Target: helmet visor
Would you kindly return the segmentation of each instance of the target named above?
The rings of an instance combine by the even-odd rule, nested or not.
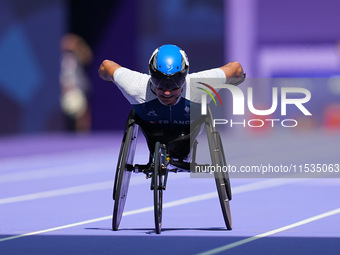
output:
[[[160,78],[152,77],[151,75],[151,81],[154,86],[158,89],[165,90],[170,90],[170,91],[178,89],[182,87],[185,83],[185,78],[181,77],[168,77]]]

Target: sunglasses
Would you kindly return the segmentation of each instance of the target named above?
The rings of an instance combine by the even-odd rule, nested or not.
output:
[[[185,78],[177,78],[173,77],[158,79],[160,78],[151,77],[151,83],[158,89],[163,90],[167,90],[172,91],[177,89],[182,88],[186,81],[185,82]]]

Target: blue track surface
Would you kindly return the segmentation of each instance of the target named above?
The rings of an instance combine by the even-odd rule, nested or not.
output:
[[[146,180],[144,175],[133,174],[126,205],[119,231],[111,231],[112,197],[112,184],[122,134],[76,135],[62,134],[4,138],[0,139],[0,255],[20,254],[220,254],[340,254],[340,203],[338,197],[340,189],[340,178],[231,178],[233,197],[231,204],[233,219],[233,230],[228,232],[225,228],[213,178],[192,178],[186,173],[170,174],[167,189],[164,193],[163,228],[161,236],[154,233],[154,229],[152,192],[150,190],[150,180]],[[340,163],[340,135],[315,132],[303,135],[276,134],[266,137],[259,136],[249,137],[230,136],[225,150],[229,161],[235,164],[259,164],[264,157],[270,164]],[[148,155],[144,140],[140,138],[134,162],[147,163]]]

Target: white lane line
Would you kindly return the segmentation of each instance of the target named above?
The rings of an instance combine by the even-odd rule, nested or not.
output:
[[[64,152],[57,153],[37,154],[25,156],[12,157],[6,158],[0,158],[0,172],[3,171],[23,169],[27,169],[29,167],[42,167],[48,165],[68,164],[72,163],[83,162],[88,159],[97,158],[103,159],[112,157],[119,152],[111,148],[104,148],[106,149],[98,148],[100,149],[95,149],[79,150]]]
[[[23,195],[16,196],[5,198],[0,199],[0,205],[21,202],[30,201],[39,199],[50,198],[60,196],[70,195],[102,190],[111,189],[113,188],[113,181],[103,181],[105,182],[100,182],[89,184],[75,186],[64,188],[40,192]],[[131,186],[142,184],[149,184],[149,183],[144,176],[138,176],[131,178],[130,185]],[[172,177],[172,179],[180,179],[186,177],[183,175],[177,175]]]
[[[113,171],[114,167],[114,160],[101,160],[103,161],[95,162],[78,164],[65,166],[61,166],[45,168],[39,170],[27,171],[16,173],[0,174],[0,183],[10,183],[23,181],[34,180],[39,180],[49,178],[79,175],[95,173],[109,171]]]
[[[89,184],[81,185],[58,189],[51,190],[47,191],[39,192],[23,195],[16,196],[5,198],[0,199],[0,205],[21,202],[30,201],[40,199],[76,194],[102,190],[111,189],[113,188],[113,181],[105,181]],[[262,183],[259,186],[258,182],[252,183],[245,185],[238,186],[232,189],[233,195],[241,192],[254,191],[259,189],[274,187],[288,182],[291,183],[297,180],[294,179],[271,179],[260,182]],[[138,176],[131,178],[130,185],[133,186],[141,184],[145,184],[147,181],[144,176]],[[187,177],[183,174],[178,174],[171,176],[171,179],[181,179]],[[301,179],[297,181],[301,181]]]
[[[57,197],[58,196],[68,195],[87,192],[96,191],[105,189],[112,188],[114,182],[110,181],[105,181],[107,182],[100,182],[86,185],[82,185],[71,187],[59,189],[51,190],[43,192],[33,193],[25,195],[17,196],[6,198],[0,199],[0,205],[8,204],[12,203],[28,201],[45,198]]]
[[[340,208],[338,208],[333,210],[302,220],[297,222],[286,226],[269,231],[258,235],[241,240],[224,246],[218,247],[214,249],[204,252],[197,254],[198,255],[211,255],[226,251],[227,250],[237,247],[262,238],[272,235],[303,225],[322,219],[331,216],[335,215],[340,213]]]
[[[237,194],[274,187],[280,186],[285,184],[292,183],[297,181],[301,181],[304,179],[298,179],[294,180],[290,179],[278,179],[272,180],[272,179],[254,183],[238,186],[233,189],[233,194]],[[23,234],[19,235],[10,236],[5,238],[0,239],[0,242],[2,242],[20,238],[28,236],[31,236],[45,233],[64,229],[73,227],[92,223],[110,219],[112,218],[112,214],[108,216],[106,216],[84,221],[52,228],[47,229]],[[191,203],[211,199],[217,197],[217,191],[190,197],[162,204],[164,208],[169,208]],[[153,211],[154,207],[152,206],[142,208],[125,212],[122,214],[125,216],[137,214],[146,212]]]
[[[12,236],[0,239],[0,242],[2,242],[20,238],[28,236],[31,236],[45,233],[55,231],[73,227],[77,226],[82,225],[88,224],[96,222],[110,219],[113,216],[109,215],[111,216],[106,216],[89,220],[79,222],[71,224],[61,226],[38,231],[26,233],[24,234]]]

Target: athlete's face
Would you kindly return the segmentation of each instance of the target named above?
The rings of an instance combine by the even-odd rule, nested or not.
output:
[[[155,87],[154,86],[154,91],[159,99],[162,103],[170,106],[175,104],[182,91],[182,88],[175,89],[170,91],[169,89],[159,89]]]

